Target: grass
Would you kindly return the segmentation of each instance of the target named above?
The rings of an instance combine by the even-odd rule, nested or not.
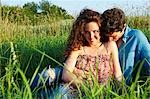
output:
[[[36,74],[49,65],[53,67],[63,63],[63,53],[65,48],[68,35],[71,29],[72,20],[64,20],[60,21],[54,20],[50,23],[44,21],[44,24],[38,25],[39,26],[33,25],[35,26],[29,25],[19,25],[5,21],[0,20],[0,32],[1,30],[0,37],[0,98],[7,99],[37,99],[37,93],[39,89],[31,90],[30,86]],[[125,99],[123,98],[132,99],[145,99],[150,97],[150,78],[147,79],[145,83],[141,83],[142,81],[138,79],[139,76],[137,75],[137,79],[133,82],[131,86],[128,86],[123,83],[118,84],[117,82],[112,81],[105,87],[99,84],[96,79],[93,79],[93,86],[86,81],[79,89],[79,98],[83,99],[82,92],[84,92],[85,97],[89,99],[103,99],[108,98]],[[150,20],[149,16],[144,17],[129,17],[128,22],[131,27],[137,28],[142,30],[149,39],[150,37]],[[41,86],[47,90],[46,85]],[[60,96],[55,96],[58,97]]]
[[[1,98],[6,99],[33,99],[31,98],[36,99],[38,95],[38,92],[39,88],[34,89],[36,90],[31,90],[30,87],[31,83],[32,83],[35,76],[38,72],[39,68],[41,68],[42,63],[44,59],[44,57],[47,57],[57,63],[60,64],[62,63],[60,63],[48,55],[45,54],[45,52],[43,52],[37,49],[35,49],[38,53],[42,54],[41,58],[37,67],[34,71],[34,73],[31,79],[26,77],[26,76],[25,72],[20,69],[21,66],[16,54],[16,52],[14,48],[14,45],[11,41],[10,43],[10,56],[8,60],[9,60],[6,67],[5,68],[5,73],[0,79],[0,92]],[[114,80],[111,80],[108,84],[107,86],[102,86],[104,85],[99,84],[96,78],[92,77],[92,80],[93,84],[89,83],[89,81],[85,81],[80,87],[78,90],[80,92],[77,98],[83,99],[83,93],[85,98],[86,97],[88,99],[103,99],[108,98],[125,99],[145,99],[149,97],[150,97],[150,78],[147,79],[145,83],[144,81],[141,85],[142,80],[138,80],[139,76],[139,74],[137,74],[135,82],[132,83],[131,86],[127,86],[124,82],[124,81],[120,83]],[[43,85],[41,88],[43,88],[47,91],[46,92],[48,91],[45,85],[44,83]],[[63,97],[58,94],[54,97]],[[43,78],[43,80],[43,84],[45,81]]]

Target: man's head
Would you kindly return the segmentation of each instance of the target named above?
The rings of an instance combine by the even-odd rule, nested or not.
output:
[[[125,23],[125,16],[124,12],[120,9],[116,8],[112,8],[114,9],[109,9],[103,12],[102,17],[103,18],[103,22],[101,24],[101,29],[102,33],[103,33],[107,36],[105,37],[109,36],[112,40],[116,41],[120,39],[124,33],[124,29],[126,21]],[[104,38],[103,38],[104,40],[106,39]]]

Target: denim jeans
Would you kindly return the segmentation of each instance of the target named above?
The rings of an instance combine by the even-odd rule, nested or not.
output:
[[[36,77],[34,78],[33,82],[30,87],[31,87],[32,90],[35,88],[40,87],[44,85],[47,86],[48,88],[55,87],[61,82],[62,72],[63,71],[63,67],[62,66],[57,66],[54,68],[55,74],[56,75],[55,78],[51,85],[49,85],[49,80],[48,79],[46,79],[46,83],[42,83],[42,81],[41,79],[40,76],[42,76],[41,74],[37,74]],[[45,79],[44,79],[45,80]],[[51,86],[52,85],[52,86]]]

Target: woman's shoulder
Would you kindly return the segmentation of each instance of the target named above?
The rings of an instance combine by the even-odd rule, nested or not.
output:
[[[117,48],[117,45],[115,41],[109,41],[108,43],[107,41],[107,46],[110,51],[111,51]]]
[[[109,42],[105,42],[104,45],[105,46],[110,47],[117,46],[115,41],[107,41]]]
[[[79,49],[71,51],[70,55],[68,56],[71,56],[78,57],[82,52],[83,47],[82,49],[82,47]]]
[[[108,44],[110,46],[116,46],[116,42],[114,41],[109,41]]]

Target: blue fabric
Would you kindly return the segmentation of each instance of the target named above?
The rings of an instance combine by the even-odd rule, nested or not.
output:
[[[40,90],[38,90],[37,97],[41,99],[72,99],[72,95],[71,94],[72,90],[68,87],[67,86],[67,85],[60,83],[62,82],[61,79],[62,75],[63,67],[59,66],[57,66],[54,68],[56,76],[55,80],[54,80],[52,85],[50,85],[52,86],[48,85],[48,79],[45,84],[47,86],[43,88],[44,87],[41,87],[43,84],[40,79],[40,76],[38,75],[37,74],[31,86],[32,89],[36,88],[40,88]]]
[[[119,50],[119,58],[120,64],[122,68],[124,75],[124,76],[126,79],[126,83],[129,84],[131,80],[133,69],[134,65],[138,63],[140,61],[144,61],[143,67],[141,68],[144,68],[144,71],[143,71],[145,76],[150,76],[150,45],[145,35],[140,30],[132,29],[127,26],[124,34],[122,39],[123,41],[123,42],[120,47]]]
[[[43,99],[74,99],[71,97],[73,97],[71,93],[73,90],[72,90],[64,84],[59,84],[56,88],[52,89],[47,88],[46,90],[44,89],[40,90],[38,96],[38,98]]]
[[[52,84],[50,86],[48,80],[49,79],[47,79],[45,84],[43,84],[40,78],[40,75],[42,76],[42,74],[38,74],[36,76],[33,81],[33,82],[30,87],[32,88],[30,89],[34,90],[36,88],[39,90],[36,92],[38,92],[37,94],[38,98],[43,99],[54,99],[58,97],[61,97],[63,99],[69,99],[71,98],[67,98],[65,97],[69,97],[67,93],[65,92],[67,92],[65,88],[64,90],[64,88],[60,86],[62,74],[63,68],[62,66],[57,66],[54,68],[56,77]],[[45,85],[47,86],[43,88],[42,86]],[[41,88],[39,89],[37,88]]]
[[[49,86],[48,82],[49,84],[48,80],[48,78],[45,84],[46,86],[50,87],[54,87],[58,85],[61,81],[62,74],[63,68],[62,66],[57,66],[53,69],[55,69],[55,73],[56,77],[53,83],[53,86]],[[37,74],[33,81],[33,83],[31,85],[31,89],[35,89],[34,88],[42,86],[43,84],[41,81],[40,76],[39,75],[41,74]]]

